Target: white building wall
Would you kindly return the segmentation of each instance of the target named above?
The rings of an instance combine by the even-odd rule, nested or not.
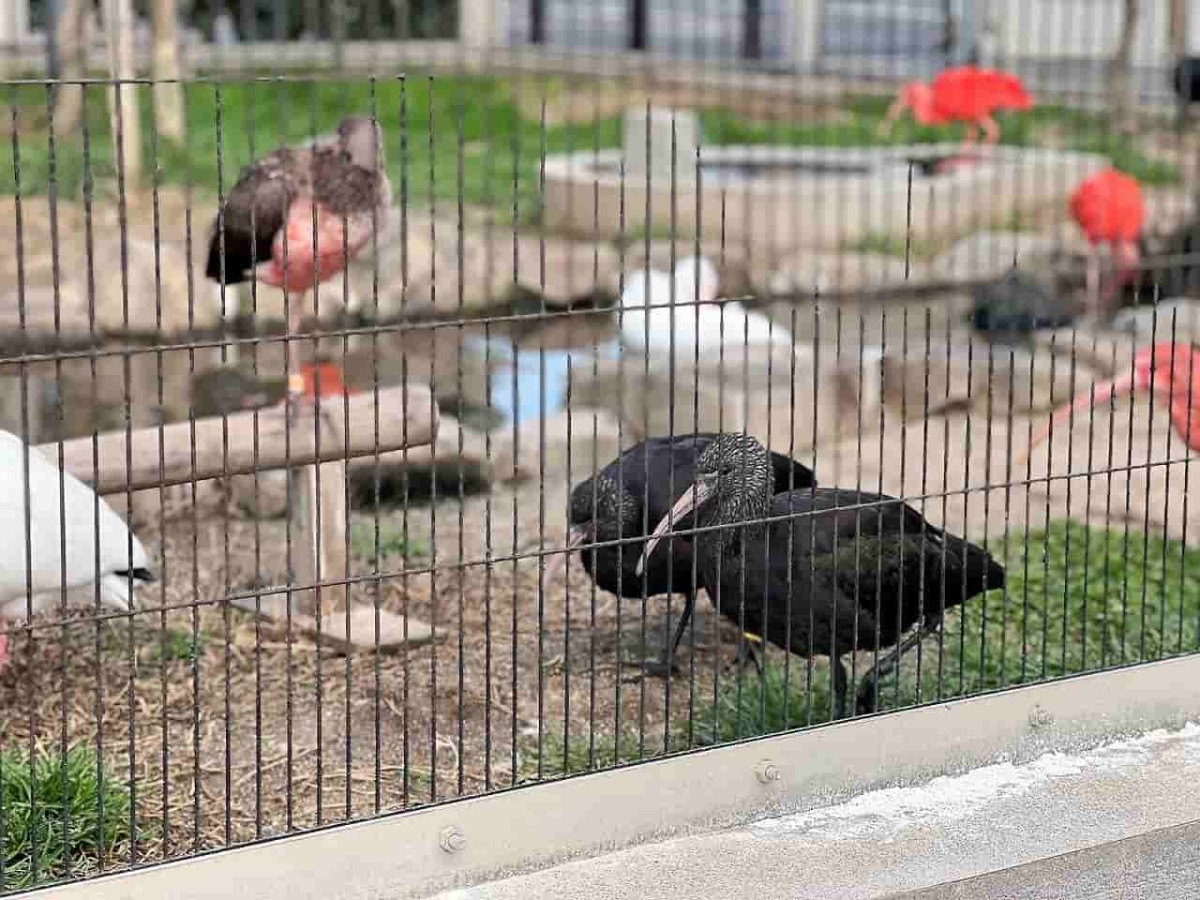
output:
[[[0,44],[12,44],[27,34],[29,19],[29,5],[28,0],[0,0]]]
[[[1122,26],[1125,0],[987,0],[987,17],[997,53],[1003,58],[1046,59],[1095,58],[1110,55],[1116,48]],[[1133,58],[1134,65],[1165,65],[1171,62],[1169,35],[1169,0],[1143,0]],[[1200,0],[1188,0],[1189,37],[1188,43],[1190,52],[1200,51]]]

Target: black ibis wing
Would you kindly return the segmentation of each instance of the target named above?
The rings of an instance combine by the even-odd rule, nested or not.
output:
[[[230,191],[213,225],[206,268],[206,276],[215,281],[221,281],[223,273],[225,284],[236,284],[247,280],[255,266],[270,259],[275,236],[285,223],[289,207],[297,192],[299,179],[293,170],[302,162],[301,155],[284,148],[269,155],[244,169],[238,181]]]
[[[789,539],[787,522],[777,523],[771,540],[790,539],[794,546],[794,578],[809,579],[840,596],[827,598],[826,605],[837,609],[840,622],[847,610],[856,610],[858,634],[871,640],[859,647],[873,646],[875,624],[883,646],[892,644],[923,615],[935,616],[987,590],[1001,588],[1005,580],[1004,569],[982,548],[929,524],[916,510],[896,498],[847,490],[819,489],[815,493],[802,491],[774,498],[772,514],[786,513],[789,506],[797,515]]]
[[[772,469],[774,476],[774,494],[782,493],[803,488],[810,488],[816,485],[816,478],[812,470],[791,458],[772,451],[770,455]]]

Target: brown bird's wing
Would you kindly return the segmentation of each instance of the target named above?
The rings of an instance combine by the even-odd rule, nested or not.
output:
[[[205,275],[215,281],[235,284],[248,280],[254,267],[270,258],[275,235],[284,226],[290,203],[311,184],[310,168],[313,154],[309,151],[281,148],[244,169],[238,181],[230,191],[213,226]]]

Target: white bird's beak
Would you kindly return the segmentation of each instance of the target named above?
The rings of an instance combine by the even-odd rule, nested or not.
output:
[[[148,569],[138,568],[130,572],[118,573],[109,573],[103,576],[100,581],[100,599],[102,604],[121,611],[134,611],[133,597],[130,587],[130,576],[135,587],[139,584],[152,582],[156,580],[154,575]]]
[[[711,496],[715,489],[715,484],[713,480],[699,479],[682,494],[672,508],[657,524],[644,547],[643,553],[636,566],[635,572],[638,576],[642,575],[647,561],[672,524],[676,523],[689,513],[700,506]]]

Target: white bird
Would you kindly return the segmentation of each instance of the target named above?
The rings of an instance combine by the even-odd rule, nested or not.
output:
[[[0,557],[0,619],[24,619],[30,595],[36,612],[58,605],[60,593],[98,583],[101,604],[122,611],[133,610],[132,588],[135,584],[155,581],[145,548],[123,520],[92,489],[70,474],[62,472],[31,447],[28,453],[28,492],[25,486],[25,443],[13,434],[0,430],[0,475],[6,488],[0,495],[0,531],[7,540],[8,551]],[[7,636],[0,633],[0,668],[7,660]]]
[[[654,353],[667,353],[673,343],[677,354],[699,350],[710,351],[719,348],[735,349],[752,346],[793,346],[794,338],[789,329],[735,301],[717,303],[718,279],[715,267],[705,258],[689,257],[678,262],[672,275],[654,270],[640,270],[629,275],[620,299],[622,339],[627,345]],[[674,285],[674,308],[672,308],[672,281]]]

